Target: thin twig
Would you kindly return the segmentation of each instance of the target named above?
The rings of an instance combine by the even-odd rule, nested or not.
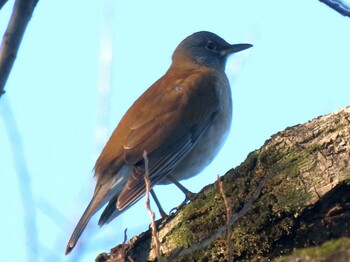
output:
[[[247,213],[247,212],[255,201],[260,195],[263,186],[264,186],[267,176],[259,183],[259,184],[252,197],[248,200],[240,211],[232,216],[231,217],[228,222],[225,226],[219,228],[213,235],[201,242],[196,244],[193,244],[190,248],[186,249],[181,249],[174,252],[169,258],[169,260],[171,260],[177,257],[184,256],[192,253],[198,250],[200,250],[206,247],[213,241],[219,238],[223,233],[225,231],[230,227],[237,221]]]
[[[155,213],[151,210],[149,198],[149,194],[151,189],[151,182],[149,179],[149,171],[148,162],[147,151],[145,150],[143,154],[144,161],[145,165],[145,174],[144,179],[146,187],[146,207],[148,211],[151,218],[151,222],[152,236],[155,242],[156,248],[156,252],[158,261],[162,261],[160,250],[160,244],[161,246],[158,236],[155,220]]]
[[[14,191],[19,193],[21,198],[24,214],[23,221],[26,232],[25,237],[27,252],[27,261],[37,261],[40,254],[38,250],[39,243],[36,216],[37,218],[35,202],[33,194],[30,172],[29,172],[26,161],[21,135],[18,128],[8,100],[5,98],[2,103],[0,114],[3,118],[8,137],[12,148],[13,159],[15,166],[18,182],[19,189]]]
[[[123,262],[125,261],[126,246],[127,234],[127,227],[124,231],[124,239],[123,241],[121,250],[120,255],[120,261]]]
[[[15,2],[13,11],[7,28],[3,37],[0,49],[0,97],[5,93],[4,88],[17,55],[19,47],[23,37],[26,28],[28,24],[38,0],[16,0]]]
[[[112,87],[113,54],[114,50],[113,51],[115,24],[115,4],[113,0],[102,0],[101,19],[101,25],[100,29],[101,33],[99,42],[100,42],[99,52],[98,71],[97,96],[96,97],[96,116],[95,139],[95,154],[94,158],[96,158],[106,143],[108,138],[108,122],[110,118],[111,93]]]
[[[226,220],[227,218],[226,224],[228,224],[230,219],[232,215],[232,209],[228,199],[226,196],[223,186],[223,184],[221,180],[219,175],[217,175],[217,180],[219,189],[223,198],[226,210]],[[227,232],[227,243],[228,261],[231,262],[233,261],[232,251],[231,238],[232,234],[231,227],[228,227]]]

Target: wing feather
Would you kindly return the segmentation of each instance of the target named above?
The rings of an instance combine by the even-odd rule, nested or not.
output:
[[[172,171],[191,150],[195,146],[199,139],[208,129],[216,117],[218,108],[218,100],[215,86],[217,78],[214,70],[209,68],[201,68],[190,72],[185,69],[183,74],[177,71],[176,75],[182,77],[180,81],[173,78],[171,70],[140,97],[121,121],[128,124],[128,131],[121,132],[124,139],[123,148],[123,157],[126,164],[133,165],[132,173],[122,191],[115,194],[102,214],[100,220],[101,225],[108,222],[142,197],[145,192],[144,176],[145,172],[143,152],[147,151],[150,178],[152,185],[156,185]],[[114,210],[116,205],[119,210]]]

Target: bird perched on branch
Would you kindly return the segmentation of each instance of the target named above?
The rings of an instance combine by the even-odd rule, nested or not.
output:
[[[172,57],[172,63],[167,72],[138,98],[126,113],[114,131],[96,162],[94,169],[96,181],[96,186],[92,199],[78,223],[67,245],[66,255],[72,250],[93,214],[107,203],[99,221],[100,226],[108,223],[140,199],[145,193],[145,161],[143,153],[147,151],[148,171],[151,185],[175,183],[188,197],[191,193],[177,181],[189,178],[197,174],[213,160],[225,141],[230,130],[232,110],[230,85],[224,70],[227,58],[231,54],[250,48],[251,44],[230,44],[212,32],[201,31],[190,35],[179,44]],[[152,196],[156,196],[151,189]]]

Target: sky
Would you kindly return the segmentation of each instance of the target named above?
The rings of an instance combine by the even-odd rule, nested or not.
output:
[[[104,144],[128,108],[149,86],[165,73],[171,62],[172,52],[183,39],[194,32],[203,30],[212,31],[231,43],[252,43],[254,47],[231,57],[225,69],[231,84],[233,104],[233,120],[232,129],[224,147],[210,166],[197,176],[182,183],[192,191],[196,192],[245,160],[248,153],[261,147],[271,135],[288,127],[306,122],[317,116],[327,114],[350,104],[349,70],[350,20],[316,0],[276,1],[246,1],[226,0],[210,2],[196,0],[162,1],[114,1],[110,0],[92,1],[63,1],[39,1],[25,34],[14,66],[6,86],[6,93],[0,100],[0,175],[2,179],[0,230],[3,261],[9,260],[15,256],[17,261],[93,261],[97,255],[122,242],[124,229],[128,228],[129,238],[148,229],[150,220],[143,199],[107,226],[99,228],[97,224],[98,214],[94,216],[75,249],[69,256],[64,256],[65,247],[74,227],[91,198],[94,186],[92,167]],[[174,185],[156,187],[155,190],[166,211],[178,205],[185,197]],[[9,1],[0,12],[0,34],[5,31],[14,1]]]

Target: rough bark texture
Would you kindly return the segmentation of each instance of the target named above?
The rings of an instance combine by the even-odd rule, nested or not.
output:
[[[305,247],[317,247],[319,251],[324,246],[328,247],[334,245],[343,249],[332,248],[342,255],[350,253],[350,240],[342,237],[350,237],[350,106],[334,113],[314,119],[302,125],[296,125],[274,135],[259,149],[249,154],[246,160],[238,167],[229,171],[222,179],[226,194],[232,206],[233,213],[237,213],[251,197],[261,180],[266,179],[261,193],[245,215],[232,226],[232,252],[235,261],[267,261],[275,259],[279,261],[295,261],[305,251]],[[161,223],[159,230],[162,256],[166,259],[180,249],[185,249],[208,238],[219,228],[225,225],[226,220],[225,207],[216,183],[204,187],[196,198],[182,209]],[[134,237],[126,244],[125,261],[156,261],[156,256],[150,230]],[[172,261],[227,261],[226,232],[220,238],[212,242],[209,246],[184,257],[171,258]],[[109,254],[105,253],[99,255],[95,261],[118,261],[122,245],[117,245]],[[307,261],[319,261],[314,256],[306,255],[317,260],[304,260]],[[333,254],[326,253],[322,259]],[[330,240],[334,240],[329,244],[322,244]],[[302,249],[299,254],[295,249]],[[312,254],[316,253],[307,249]]]

